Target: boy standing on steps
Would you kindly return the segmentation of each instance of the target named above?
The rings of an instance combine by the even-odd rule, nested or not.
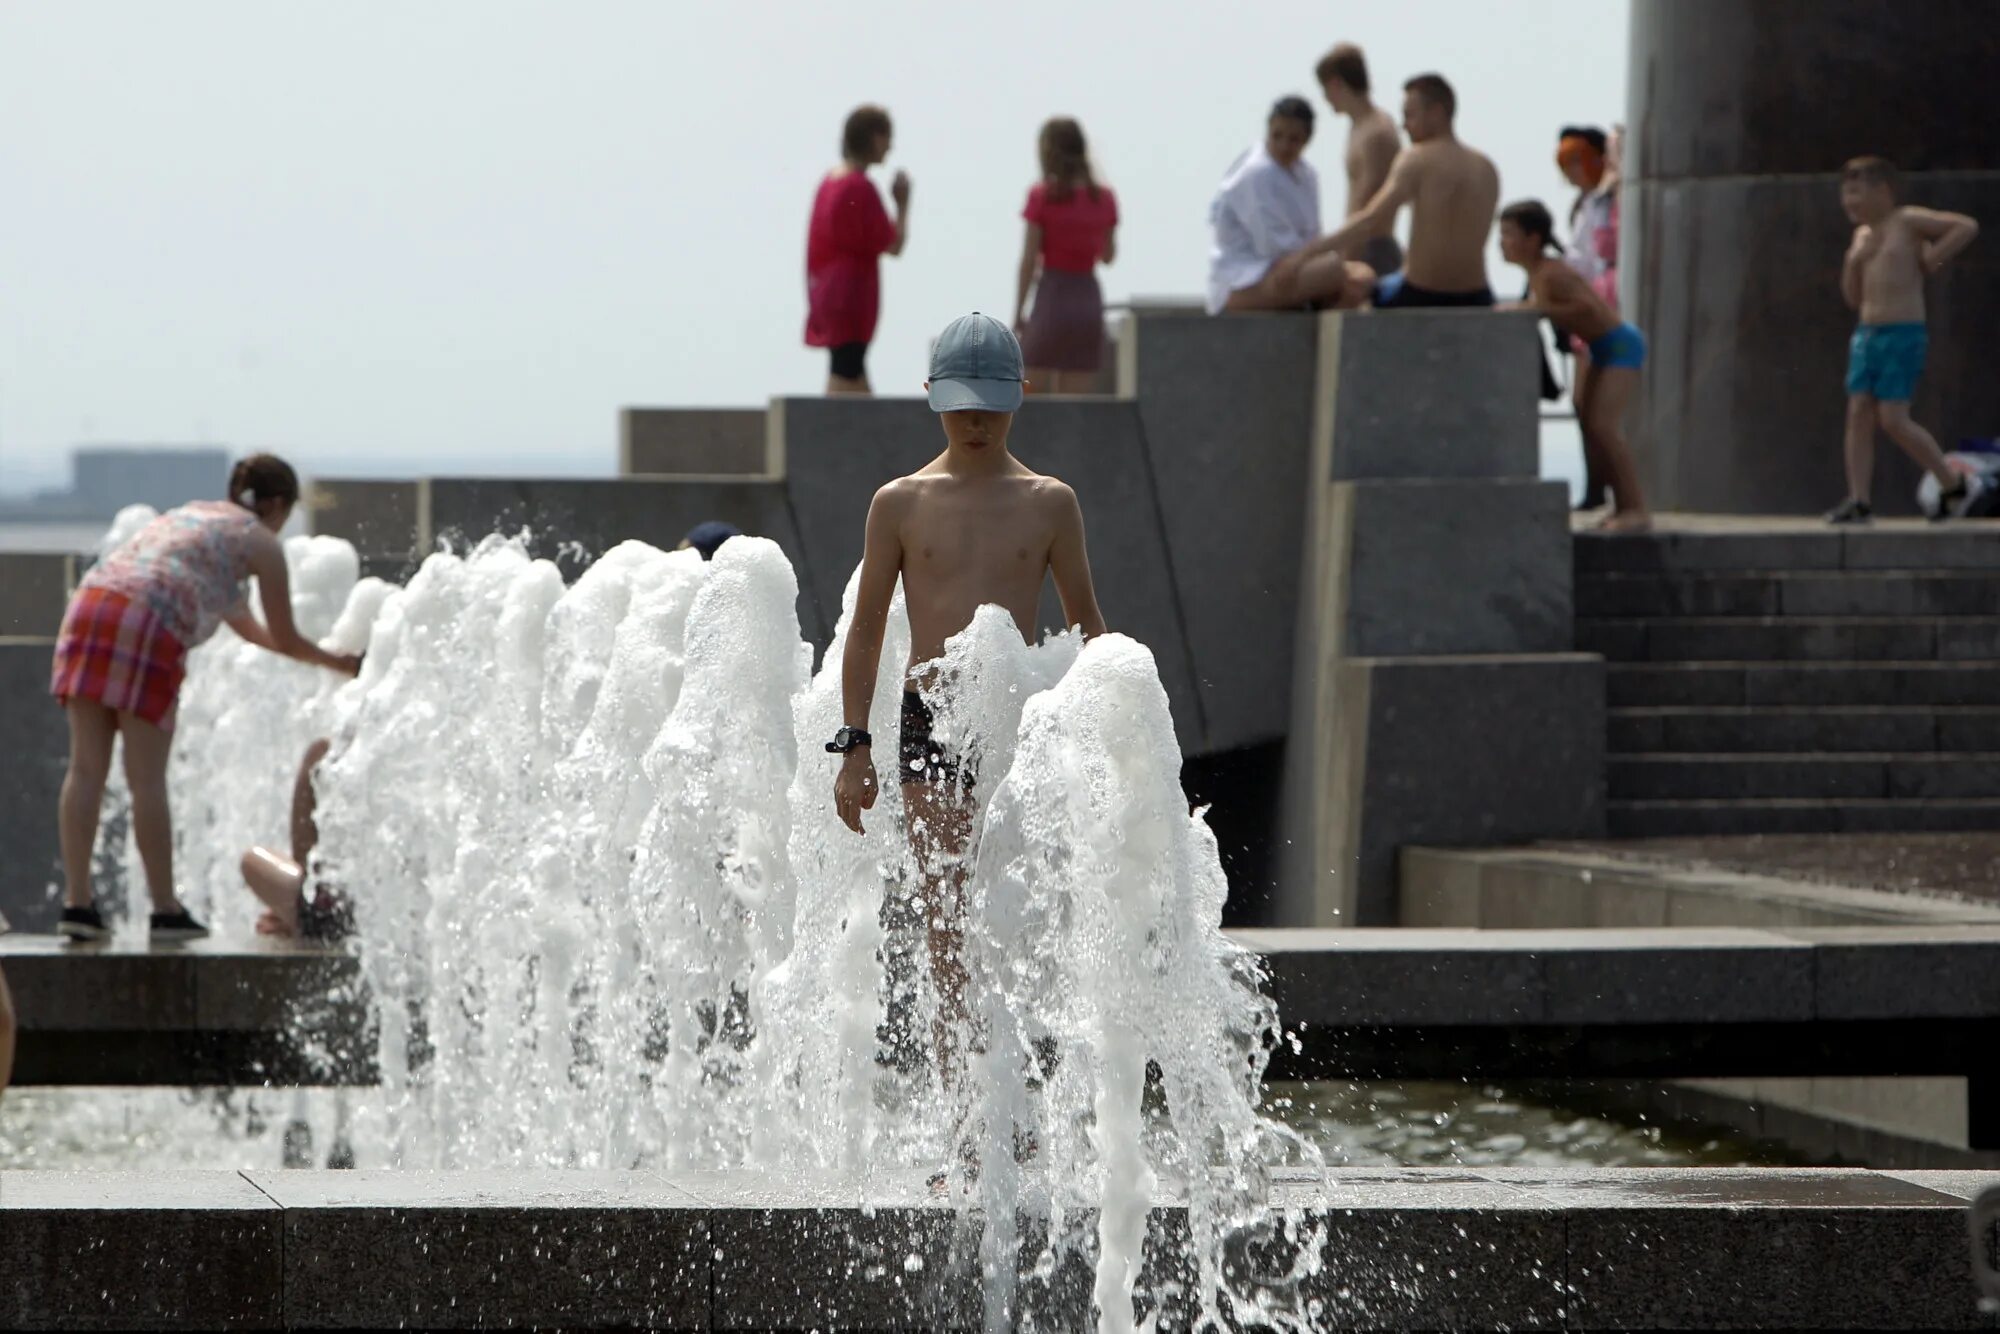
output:
[[[1898,204],[1899,173],[1881,157],[1859,157],[1846,164],[1841,187],[1841,204],[1856,228],[1840,276],[1842,296],[1861,318],[1850,345],[1845,445],[1849,497],[1825,517],[1833,524],[1867,523],[1872,517],[1870,496],[1877,425],[1937,479],[1942,489],[1939,518],[1962,512],[1971,490],[1967,478],[1948,467],[1934,437],[1910,417],[1909,405],[1928,354],[1924,280],[1971,243],[1979,229],[1972,217]]]
[[[1031,471],[1008,451],[1009,432],[1023,397],[1023,356],[1012,332],[1000,320],[974,312],[949,324],[933,348],[927,390],[946,437],[945,451],[923,467],[878,489],[867,514],[862,566],[842,664],[843,725],[827,749],[844,757],[834,788],[839,818],[858,833],[879,792],[868,729],[888,611],[898,578],[902,581],[912,636],[895,758],[907,810],[908,836],[922,885],[928,947],[939,1004],[933,1036],[941,1081],[950,1088],[963,1066],[966,973],[963,961],[964,855],[973,825],[976,756],[948,754],[932,740],[932,699],[943,685],[937,666],[949,638],[968,627],[978,606],[995,603],[1012,615],[1025,640],[1033,642],[1042,581],[1052,573],[1067,621],[1091,637],[1105,631],[1091,581],[1080,508],[1069,485]]]

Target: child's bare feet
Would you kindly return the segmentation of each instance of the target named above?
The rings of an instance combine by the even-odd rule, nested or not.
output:
[[[295,925],[288,923],[275,912],[267,910],[257,920],[255,929],[258,935],[288,938],[298,935]]]
[[[1643,534],[1651,531],[1653,526],[1650,514],[1643,510],[1625,510],[1612,513],[1594,525],[1595,531],[1614,534]]]

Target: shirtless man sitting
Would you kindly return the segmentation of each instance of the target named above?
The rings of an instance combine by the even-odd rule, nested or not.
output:
[[[1381,308],[1491,306],[1494,302],[1485,269],[1485,245],[1499,199],[1499,174],[1489,158],[1457,140],[1454,130],[1456,95],[1447,81],[1438,74],[1423,74],[1406,82],[1403,109],[1404,127],[1411,142],[1395,159],[1384,183],[1367,204],[1321,244],[1344,254],[1391,228],[1398,210],[1407,204],[1412,210],[1410,240],[1402,274],[1378,284],[1374,303]]]
[[[976,756],[947,754],[933,739],[931,698],[944,686],[935,668],[949,638],[966,628],[981,605],[997,604],[1012,615],[1024,639],[1032,642],[1044,578],[1052,574],[1068,622],[1090,637],[1104,632],[1089,569],[1080,507],[1069,485],[1030,470],[1008,451],[1009,433],[1023,394],[1022,354],[1012,332],[998,319],[975,312],[949,324],[934,346],[927,389],[947,440],[944,452],[923,467],[878,489],[867,514],[862,565],[842,665],[843,726],[827,749],[844,756],[833,790],[838,815],[856,833],[879,795],[868,727],[887,617],[898,578],[902,580],[911,633],[896,759],[907,813],[907,834],[922,884],[930,960],[939,1002],[933,1036],[941,1081],[951,1088],[963,1064],[967,974],[962,960],[965,854],[973,824]]]
[[[1401,142],[1395,119],[1369,97],[1370,81],[1364,54],[1359,46],[1343,42],[1333,47],[1318,63],[1315,73],[1331,109],[1351,120],[1344,157],[1347,182],[1345,217],[1351,219],[1378,195],[1400,150]],[[1403,268],[1403,252],[1394,235],[1393,217],[1363,239],[1357,258],[1383,278]]]

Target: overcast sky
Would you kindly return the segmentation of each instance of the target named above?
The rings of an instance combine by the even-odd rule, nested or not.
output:
[[[1215,182],[1283,92],[1312,94],[1315,58],[1338,38],[1366,46],[1380,97],[1393,109],[1404,77],[1434,67],[1458,87],[1461,136],[1497,159],[1507,198],[1538,194],[1560,211],[1569,196],[1551,162],[1559,125],[1624,118],[1626,4],[1434,0],[1422,6],[1271,0],[1248,6],[1022,1],[1006,5],[665,3],[654,0],[339,0],[0,0],[0,491],[60,481],[75,442],[202,442],[280,450],[316,473],[611,472],[619,405],[749,404],[822,385],[825,355],[801,346],[805,214],[849,108],[867,99],[889,106],[898,131],[891,163],[914,177],[910,248],[884,266],[884,317],[869,367],[880,392],[916,392],[928,334],[967,308],[1008,313],[1038,124],[1051,113],[1079,116],[1126,219],[1106,296],[1199,294],[1205,270],[1205,210]],[[1329,219],[1341,213],[1343,122],[1324,115],[1312,147]],[[1493,255],[1495,287],[1519,286]]]

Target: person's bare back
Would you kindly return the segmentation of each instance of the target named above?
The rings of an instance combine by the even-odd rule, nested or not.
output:
[[[1491,304],[1485,264],[1485,245],[1499,199],[1499,173],[1489,158],[1457,140],[1453,127],[1457,98],[1447,82],[1437,75],[1420,75],[1405,84],[1403,125],[1411,143],[1397,155],[1380,190],[1321,244],[1343,254],[1357,250],[1366,238],[1387,233],[1402,206],[1411,208],[1411,226],[1398,295],[1377,298],[1379,305]]]
[[[1397,161],[1396,171],[1407,173],[1407,188],[1412,217],[1405,269],[1409,282],[1437,291],[1467,291],[1486,286],[1485,246],[1499,200],[1500,187],[1497,169],[1487,156],[1451,138],[1410,145]]]

